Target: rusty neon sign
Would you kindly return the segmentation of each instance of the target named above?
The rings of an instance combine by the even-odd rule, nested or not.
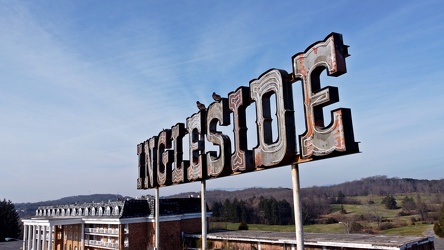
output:
[[[344,45],[341,34],[332,33],[322,41],[314,43],[303,52],[292,56],[293,69],[292,73],[277,69],[271,69],[264,73],[257,79],[251,80],[249,86],[242,86],[228,94],[227,98],[217,97],[207,108],[201,105],[199,111],[186,119],[186,123],[178,123],[169,129],[165,129],[157,135],[137,145],[138,169],[137,189],[148,189],[214,178],[304,162],[355,153],[359,151],[358,143],[354,139],[351,111],[347,108],[341,108],[331,111],[331,124],[324,125],[323,108],[339,101],[338,88],[330,86],[321,88],[320,73],[326,68],[328,76],[339,76],[347,72],[345,59],[348,55],[348,46]],[[306,131],[296,138],[292,83],[302,82]],[[257,132],[257,145],[249,150],[247,143],[246,109],[254,103],[255,108]],[[276,100],[276,119],[278,138],[273,140],[272,131],[271,96],[274,95]],[[217,131],[217,126],[229,126],[233,121],[233,150],[230,136]],[[183,141],[187,136],[189,141],[189,160],[183,160]],[[217,146],[220,151],[205,151],[205,140]],[[299,142],[299,151],[296,147]]]

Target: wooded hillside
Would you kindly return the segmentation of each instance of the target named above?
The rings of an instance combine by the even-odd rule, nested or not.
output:
[[[374,176],[340,184],[320,187],[315,186],[301,189],[301,197],[305,205],[314,204],[318,205],[316,210],[322,210],[334,201],[340,192],[350,200],[353,196],[379,195],[377,196],[415,193],[436,194],[440,196],[444,194],[444,179],[438,180],[421,180],[406,178],[388,178],[385,176]],[[261,196],[263,197],[262,202],[286,201],[292,206],[293,202],[292,194],[292,190],[288,188],[261,188],[260,187],[234,191],[214,190],[207,191],[207,202],[211,208],[215,202],[223,203],[228,199],[232,204],[234,200],[250,203],[255,206],[259,205]],[[120,195],[112,194],[95,194],[91,195],[81,195],[62,198],[58,200],[46,201],[31,203],[16,203],[15,206],[21,218],[33,216],[38,206],[51,205],[58,205],[89,202],[98,202],[111,200],[126,199]],[[182,198],[192,196],[196,197],[201,194],[198,192],[189,192],[165,197],[166,198]]]
[[[422,180],[407,178],[388,178],[385,176],[373,176],[339,184],[327,186],[315,186],[301,189],[301,197],[318,197],[323,196],[336,197],[340,191],[346,196],[364,196],[373,195],[380,196],[400,194],[418,193],[433,194],[444,194],[444,179],[436,180]],[[233,200],[236,198],[246,200],[255,197],[263,196],[265,198],[273,197],[277,200],[286,200],[292,204],[292,190],[288,188],[248,188],[248,189],[232,191],[214,190],[207,191],[207,200],[209,204],[215,201],[222,202],[228,199]],[[167,197],[189,197],[190,195],[197,196],[201,194],[198,192],[187,192]]]
[[[444,200],[444,180],[425,180],[390,178],[383,176],[375,176],[331,186],[305,188],[301,189],[301,199],[304,225],[319,223],[337,223],[339,218],[348,213],[345,208],[346,204],[364,207],[367,212],[359,214],[362,221],[375,222],[379,227],[384,216],[378,211],[376,215],[369,212],[384,205],[386,209],[394,210],[399,209],[399,216],[405,216],[418,215],[420,220],[431,222],[436,220],[436,211]],[[295,223],[292,209],[293,203],[292,190],[287,188],[250,188],[245,190],[231,191],[222,191],[218,190],[208,191],[206,195],[207,203],[213,212],[212,220],[228,222],[240,222],[275,225],[290,224]],[[198,196],[200,193],[184,193],[169,197],[179,197]],[[330,216],[334,210],[339,211],[339,215]],[[396,201],[394,196],[403,197],[402,201]],[[421,195],[428,198],[421,200]],[[380,203],[375,205],[375,200]],[[402,207],[398,206],[402,203]]]

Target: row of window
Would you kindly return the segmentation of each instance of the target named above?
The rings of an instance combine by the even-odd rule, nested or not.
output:
[[[78,241],[79,239],[79,234],[81,233],[77,232],[65,232],[64,236],[65,238],[65,239],[69,240],[73,240]]]
[[[110,207],[110,206],[103,207],[99,206],[101,207],[72,208],[68,208],[46,209],[38,209],[36,212],[36,216],[45,216],[43,217],[50,216],[105,216],[116,216],[120,215],[121,207],[121,206]]]

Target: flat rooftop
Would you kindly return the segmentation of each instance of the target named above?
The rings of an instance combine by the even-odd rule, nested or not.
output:
[[[434,237],[420,236],[403,236],[381,235],[359,234],[308,233],[304,233],[304,244],[308,246],[325,246],[362,248],[367,249],[398,249],[413,245],[419,245],[435,241]],[[294,232],[281,232],[259,231],[240,230],[238,231],[217,231],[207,233],[207,239],[236,241],[259,242],[263,242],[275,244],[296,244],[296,237]],[[188,235],[192,237],[200,236],[200,234]]]

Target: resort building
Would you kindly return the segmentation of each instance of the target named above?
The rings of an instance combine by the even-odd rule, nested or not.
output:
[[[153,249],[155,245],[155,238],[154,198],[151,197],[147,199],[118,201],[105,203],[90,203],[55,206],[41,206],[36,211],[36,217],[31,219],[23,219],[24,231],[23,250],[88,250],[111,249],[129,249],[133,250],[144,249]],[[182,236],[186,233],[197,233],[201,231],[201,225],[200,198],[187,198],[183,199],[159,199],[159,224],[160,230],[159,238],[160,249],[181,249]]]
[[[41,206],[36,211],[36,216],[31,219],[23,219],[24,229],[23,250],[88,250],[121,249],[140,250],[155,249],[156,230],[155,232],[154,197],[146,199],[134,199],[122,201],[78,204],[55,206]],[[194,249],[199,249],[201,240],[201,223],[200,198],[179,198],[175,199],[159,199],[159,250]],[[304,246],[306,250],[337,250],[377,249],[398,250],[431,250],[435,249],[433,237],[422,236],[393,236],[361,234],[338,234],[306,233],[304,239]],[[271,232],[242,230],[236,231],[209,231],[207,235],[207,249],[278,250],[294,250],[298,248],[294,232]],[[207,217],[212,214],[208,211]]]

